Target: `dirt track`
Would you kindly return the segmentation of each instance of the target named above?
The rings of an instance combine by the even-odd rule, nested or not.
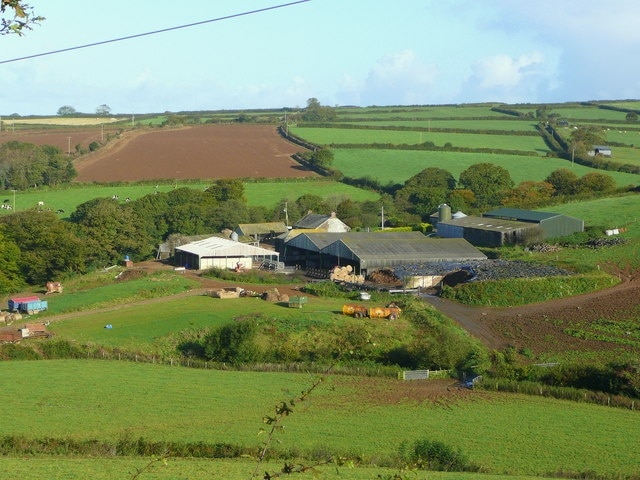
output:
[[[640,272],[624,271],[617,270],[613,272],[621,279],[621,283],[611,288],[587,294],[536,304],[508,308],[470,307],[436,297],[428,297],[427,301],[489,347],[499,349],[509,346],[529,349],[535,353],[554,351],[563,351],[580,348],[604,348],[607,344],[602,342],[580,339],[567,335],[564,331],[568,326],[592,322],[605,318],[614,319],[637,318],[640,301]]]

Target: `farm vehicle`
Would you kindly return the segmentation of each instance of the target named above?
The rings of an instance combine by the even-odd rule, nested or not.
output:
[[[351,304],[345,304],[342,308],[342,313],[357,318],[369,317],[367,318],[386,318],[390,320],[396,320],[401,315],[401,309],[394,304],[391,304],[385,307],[368,307],[363,305]]]

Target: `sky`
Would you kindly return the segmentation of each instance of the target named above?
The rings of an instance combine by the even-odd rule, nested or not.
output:
[[[317,98],[322,105],[353,105],[364,106],[461,104],[485,102],[539,103],[640,98],[640,2],[636,0],[313,0],[190,0],[186,3],[167,0],[115,0],[95,2],[84,0],[25,0],[46,20],[23,36],[0,35],[0,116],[55,115],[60,107],[67,105],[82,113],[95,113],[98,106],[107,105],[113,114],[276,108],[304,108],[309,98]],[[8,60],[201,22],[205,23],[146,36],[17,61]]]

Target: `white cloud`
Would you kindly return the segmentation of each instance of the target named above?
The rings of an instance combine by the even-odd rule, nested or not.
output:
[[[540,68],[544,62],[544,58],[539,52],[521,55],[515,58],[502,54],[483,58],[477,61],[472,67],[474,80],[480,88],[489,89],[498,87],[509,88],[513,88],[528,80],[532,77],[536,77],[540,75]]]
[[[406,50],[401,52],[384,56],[373,67],[364,83],[361,98],[366,104],[395,104],[404,103],[409,104],[428,103],[430,92],[434,85],[437,77],[437,68],[420,62],[413,50]]]

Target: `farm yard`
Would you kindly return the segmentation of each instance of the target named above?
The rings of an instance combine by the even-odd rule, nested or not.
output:
[[[600,392],[597,402],[555,399],[540,385],[536,395],[462,387],[457,378],[405,381],[397,379],[400,363],[417,352],[433,350],[442,364],[467,345],[478,346],[477,363],[487,357],[515,376],[537,369],[533,363],[601,366],[612,362],[637,364],[640,336],[638,325],[640,196],[633,192],[565,203],[543,208],[584,219],[586,226],[621,229],[620,241],[597,247],[553,244],[539,251],[518,246],[483,250],[493,259],[472,288],[485,302],[478,305],[430,295],[413,300],[374,291],[372,303],[407,302],[398,320],[356,319],[340,314],[343,303],[357,300],[357,291],[320,295],[322,283],[295,275],[271,285],[213,278],[196,271],[179,272],[163,261],[136,261],[133,269],[117,265],[64,279],[64,293],[48,295],[49,309],[38,316],[54,336],[50,341],[25,341],[2,350],[1,374],[14,380],[6,385],[6,397],[23,399],[20,407],[2,422],[3,468],[20,478],[133,478],[141,468],[139,478],[249,478],[256,465],[255,453],[261,445],[262,420],[281,401],[323,379],[305,402],[297,402],[262,469],[277,472],[285,460],[338,458],[338,464],[317,466],[321,478],[382,478],[519,480],[533,478],[637,479],[639,472],[637,403]],[[279,207],[304,195],[317,196],[336,206],[345,199],[380,203],[380,194],[323,177],[290,158],[303,148],[281,138],[272,124],[215,124],[127,129],[94,152],[73,157],[78,174],[75,184],[4,193],[20,212],[38,205],[61,210],[65,219],[82,203],[97,198],[139,199],[185,187],[201,192],[216,178],[241,178],[248,205]],[[333,149],[333,167],[352,179],[372,177],[382,184],[400,184],[429,166],[445,168],[456,177],[473,163],[488,162],[507,168],[515,182],[541,180],[558,168],[568,167],[579,176],[598,170],[557,157],[536,132],[536,119],[515,119],[486,105],[460,106],[337,108],[337,118],[327,124],[309,125],[292,116],[289,131],[301,139]],[[285,360],[238,364],[203,359],[204,338],[227,325],[256,324],[261,353],[271,347]],[[462,454],[467,462],[460,472],[437,472],[405,467],[414,441],[428,440]],[[215,299],[205,294],[210,289],[241,286],[261,294],[274,287],[291,296],[305,294],[309,301],[300,309],[258,298]],[[622,123],[625,113],[596,106],[549,106],[571,121]],[[324,350],[357,342],[331,374],[321,374]],[[627,162],[640,161],[640,150],[617,129],[614,139]],[[620,189],[638,184],[638,175],[606,170]],[[20,130],[21,141],[47,142],[47,132]],[[64,152],[73,127],[55,127]],[[305,363],[297,360],[299,351],[309,351],[320,360]],[[548,301],[527,304],[528,294],[541,296],[548,292]],[[581,278],[589,285],[608,288],[579,291]],[[446,142],[465,151],[443,151]],[[425,142],[434,142],[436,149],[418,149]],[[527,113],[536,107],[509,107]],[[5,127],[0,142],[10,141]],[[216,117],[203,113],[202,123]],[[36,288],[24,294],[43,294]]]

